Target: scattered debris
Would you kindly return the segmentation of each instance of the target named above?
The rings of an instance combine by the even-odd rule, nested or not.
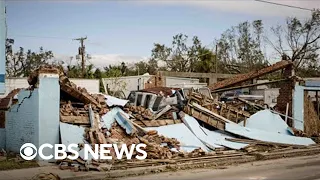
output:
[[[132,123],[131,124],[130,120],[125,117],[125,115],[119,112],[117,113],[115,118],[117,122],[121,127],[125,129],[127,134],[132,135],[136,132],[136,130]]]
[[[102,94],[90,94],[83,88],[78,87],[74,84],[57,68],[45,67],[36,71],[29,76],[28,82],[33,87],[37,87],[39,72],[58,73],[61,91],[60,102],[60,129],[61,143],[68,145],[75,142],[80,145],[79,151],[80,157],[75,160],[66,159],[57,161],[60,169],[70,169],[74,171],[86,171],[90,170],[107,171],[118,168],[137,166],[141,164],[177,163],[196,158],[202,158],[241,156],[245,153],[258,152],[279,152],[285,149],[292,149],[305,147],[316,144],[311,138],[296,136],[307,136],[304,133],[288,126],[281,116],[273,111],[267,110],[261,105],[239,98],[237,103],[224,103],[212,98],[210,93],[206,95],[189,89],[185,91],[178,88],[156,87],[133,92],[128,100]],[[144,149],[147,153],[147,159],[143,161],[120,159],[115,158],[117,153],[113,147],[108,148],[113,160],[97,160],[92,157],[84,161],[84,152],[82,147],[86,144],[92,147],[107,143],[121,145],[125,144],[129,147],[134,144],[142,143],[147,145]],[[216,90],[236,85],[245,81],[283,68],[292,64],[287,61],[282,61],[259,71],[237,76],[216,84],[210,88]],[[243,107],[248,105],[254,107],[255,112],[248,111]],[[44,175],[38,178],[53,179],[55,175]],[[0,100],[0,104],[8,99],[12,101],[12,95],[17,93],[12,92],[9,98]]]
[[[61,178],[57,175],[53,173],[41,173],[39,174],[38,174],[31,178],[33,179],[30,180],[60,180]]]
[[[106,104],[110,107],[115,106],[122,106],[122,107],[126,105],[128,102],[128,100],[124,100],[114,97],[107,95],[105,95],[106,100]]]

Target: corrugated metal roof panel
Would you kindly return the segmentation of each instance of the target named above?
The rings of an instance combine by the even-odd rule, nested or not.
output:
[[[60,122],[60,131],[62,144],[69,146],[69,145],[74,143],[77,144],[84,143],[84,140],[85,128],[81,126],[78,126],[70,124]]]
[[[316,143],[312,140],[313,139],[303,137],[299,137],[282,134],[260,130],[256,129],[243,127],[237,124],[233,123],[226,123],[225,129],[227,132],[251,139],[256,140],[258,140],[267,142],[280,143],[285,144],[304,145],[311,145]]]
[[[188,128],[185,124],[181,123],[182,124],[176,124],[163,126],[157,127],[148,127],[144,129],[149,130],[156,130],[159,134],[169,138],[176,138],[181,144],[181,149],[186,152],[190,152],[194,150],[195,149],[200,148],[205,151],[207,152],[211,150],[207,148],[206,145],[201,142]]]
[[[203,128],[202,128],[195,118],[186,114],[185,114],[183,118],[182,119],[183,121],[187,126],[195,135],[197,137],[205,144],[211,147],[216,148],[223,146],[233,149],[240,149],[245,147],[249,145],[244,143],[231,142],[224,139],[227,138],[232,138],[232,137],[218,132],[207,130],[209,129]]]
[[[281,134],[292,135],[288,130],[288,126],[284,120],[280,117],[280,115],[272,113],[271,111],[266,109],[266,110],[259,111],[251,116],[246,121],[245,127],[249,128],[253,128],[270,132],[280,133]],[[237,124],[243,126],[244,122],[243,121]]]

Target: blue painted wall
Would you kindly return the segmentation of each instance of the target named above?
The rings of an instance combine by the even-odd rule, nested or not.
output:
[[[320,91],[320,87],[313,87],[301,86],[297,84],[295,87],[293,101],[293,114],[294,122],[293,127],[295,128],[303,131],[304,129],[304,91],[307,90],[316,90]]]
[[[60,112],[60,90],[59,79],[58,75],[40,75],[39,80],[39,137],[39,145],[46,143],[55,144],[59,144],[59,130],[60,116],[59,118]],[[43,152],[46,156],[54,153],[53,149],[45,148]]]
[[[54,144],[59,144],[59,118],[60,96],[60,88],[58,80],[58,75],[48,75],[40,75],[39,80],[39,87],[33,91],[24,90],[19,92],[18,97],[19,102],[10,108],[10,109],[6,114],[6,149],[17,153],[20,151],[20,147],[25,143],[33,143],[37,147],[45,143]],[[45,148],[43,152],[46,155],[54,154],[54,149]],[[39,157],[37,157],[40,161]]]
[[[293,127],[300,130],[304,130],[304,87],[302,86],[296,85],[295,87],[293,101],[293,118],[295,119],[293,122]]]
[[[18,103],[13,106],[7,111],[6,116],[6,122],[5,126],[6,130],[6,149],[10,151],[16,152],[20,152],[20,147],[25,143],[32,143],[37,146],[39,145],[38,136],[39,138],[39,131],[38,133],[39,127],[39,93],[37,88],[33,91],[23,90],[19,92],[18,97]]]
[[[5,86],[4,84],[5,80],[5,47],[6,33],[6,29],[5,12],[5,1],[1,0],[0,1],[0,94],[6,93],[5,92]]]

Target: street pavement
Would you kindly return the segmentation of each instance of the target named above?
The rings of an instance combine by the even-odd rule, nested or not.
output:
[[[139,176],[128,176],[124,178],[119,178],[117,179],[130,180],[147,180],[151,179],[164,180],[213,180],[217,179],[230,180],[286,180],[320,180],[320,155],[316,155],[314,156],[308,156],[292,158],[286,158],[274,160],[260,161],[233,166],[223,167],[219,169],[194,169],[181,171],[161,173]],[[96,172],[92,171],[88,172],[73,172],[69,170],[61,170],[56,166],[49,166],[45,167],[12,170],[6,171],[0,171],[0,180],[5,180],[30,179],[34,176],[40,173],[53,173],[57,175],[62,179],[74,180],[85,179],[106,179],[107,173],[109,172]],[[123,174],[130,171],[126,170],[118,170],[114,174]],[[136,170],[132,170],[131,174],[135,174]]]
[[[233,180],[295,180],[315,180],[320,179],[320,155],[315,156],[301,157],[294,158],[282,159],[256,162],[244,164],[237,166],[230,166],[223,169],[197,169],[191,170],[162,173],[150,175],[135,177],[131,177],[123,178],[121,179],[128,180],[145,180],[149,179],[166,180],[212,180],[216,179]]]

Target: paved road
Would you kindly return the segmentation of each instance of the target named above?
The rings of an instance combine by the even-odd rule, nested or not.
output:
[[[320,179],[320,155],[315,156],[301,157],[296,158],[284,159],[257,162],[244,164],[237,166],[231,166],[224,169],[202,169],[182,171],[173,172],[156,174],[143,176],[125,178],[125,180],[145,180],[149,179],[166,180],[208,180],[218,179],[247,180],[287,180],[313,180]]]

